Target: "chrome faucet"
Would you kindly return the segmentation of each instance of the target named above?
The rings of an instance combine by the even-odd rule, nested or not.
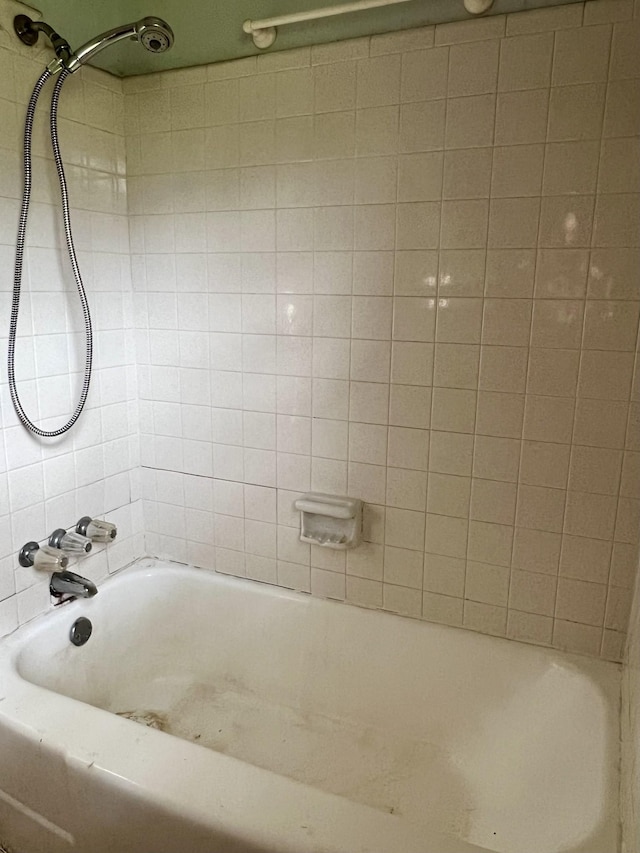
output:
[[[94,597],[98,591],[96,585],[91,581],[71,571],[65,570],[52,573],[50,584],[50,592],[53,597],[60,598],[67,596],[86,598]]]

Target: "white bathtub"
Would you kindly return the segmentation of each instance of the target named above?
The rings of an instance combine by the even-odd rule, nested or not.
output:
[[[70,603],[24,627],[0,644],[0,842],[16,853],[267,853],[331,853],[471,853],[480,847],[505,853],[616,853],[618,828],[617,796],[619,671],[615,665],[348,606],[193,569],[146,560],[105,583],[95,599]],[[82,648],[69,643],[69,628],[80,614],[92,619],[93,635]],[[127,715],[164,727],[164,731],[130,720]]]

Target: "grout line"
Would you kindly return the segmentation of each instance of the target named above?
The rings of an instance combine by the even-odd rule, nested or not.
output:
[[[529,332],[525,368],[525,380],[522,422],[520,433],[520,443],[518,465],[516,480],[516,500],[514,510],[513,535],[511,547],[507,605],[507,621],[509,614],[515,552],[518,526],[517,525],[518,510],[520,505],[521,479],[525,445],[526,406],[528,397],[529,373],[533,340],[535,294],[542,223],[542,210],[543,190],[550,116],[550,93],[546,99],[546,126],[540,180],[538,203],[538,223],[533,257],[532,290],[530,299],[531,309],[529,320]],[[556,30],[553,34],[554,44],[551,53],[549,72],[549,94],[555,58],[556,36]],[[558,565],[556,571],[556,597],[557,595],[557,585]],[[552,645],[552,639],[543,645]],[[541,616],[548,617],[548,614],[535,614]],[[552,635],[553,633],[553,616],[552,618]]]
[[[482,299],[480,330],[480,336],[478,346],[478,361],[476,378],[474,424],[471,455],[471,469],[469,477],[469,498],[467,506],[467,531],[465,551],[463,598],[463,626],[467,608],[469,549],[470,545],[471,510],[473,495],[474,479],[474,466],[476,454],[478,405],[480,389],[480,374],[482,363],[483,345],[482,341],[484,325],[486,280],[488,267],[489,237],[492,203],[492,188],[496,146],[496,138],[500,68],[504,43],[506,36],[506,15],[505,17],[505,31],[499,38],[498,62],[496,68],[495,90],[493,103],[494,107],[493,126],[491,140],[491,157],[487,206],[487,217],[484,247],[484,264],[481,301]],[[508,620],[508,591],[505,609],[505,620],[504,635],[506,636]],[[509,577],[511,571],[509,566]]]
[[[421,618],[425,618],[424,609],[425,580],[427,557],[427,535],[429,512],[429,485],[431,470],[431,443],[432,433],[436,349],[438,321],[438,311],[440,284],[442,245],[445,167],[446,157],[446,137],[448,110],[448,99],[446,95],[448,88],[450,60],[451,56],[450,46],[448,45],[440,49],[446,49],[447,53],[446,72],[444,88],[445,93],[444,104],[440,189],[439,197],[440,215],[434,305],[433,341],[431,345],[431,380],[430,385],[431,395],[429,411],[429,420],[426,472],[425,497],[425,519],[423,543],[423,557]],[[460,623],[462,625],[462,613]]]
[[[598,140],[598,153],[592,219],[592,225],[591,238],[589,242],[589,255],[584,305],[584,314],[578,380],[580,376],[585,350],[584,346],[587,318],[589,273],[591,265],[592,254],[595,248],[596,224],[596,213],[598,201],[605,125],[611,80],[611,73],[613,57],[613,44],[614,24],[609,24],[610,29],[609,44],[609,52],[601,131]],[[621,499],[620,493],[626,445],[626,428],[625,437],[622,453],[620,476],[616,497],[616,508],[610,542],[609,566],[605,586],[605,598],[599,647],[599,657],[603,657],[605,643],[607,614],[611,589],[611,578],[615,537],[615,532],[617,525]],[[574,439],[577,416],[577,403],[576,406],[576,420],[574,420],[572,435],[572,449],[574,445]],[[630,408],[628,404],[627,421]],[[629,388],[629,397],[632,395]],[[576,394],[580,391],[578,386]],[[573,448],[571,454],[573,456]]]

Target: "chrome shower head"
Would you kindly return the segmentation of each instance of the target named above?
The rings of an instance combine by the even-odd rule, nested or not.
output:
[[[139,41],[145,49],[153,53],[160,53],[170,49],[174,41],[173,31],[164,20],[154,17],[145,17],[139,21],[117,27],[99,35],[78,49],[64,65],[68,71],[73,72],[102,50],[118,41],[128,38]]]
[[[166,22],[161,19],[153,17],[147,17],[136,23],[136,35],[142,46],[152,53],[161,53],[171,48],[174,41],[174,36],[172,31]]]
[[[67,42],[55,33],[53,29],[44,22],[34,21],[24,15],[18,15],[14,20],[14,28],[17,35],[25,44],[33,45],[37,42],[39,33],[44,32],[51,40],[57,57],[48,68],[54,73],[64,68],[69,72],[75,72],[99,52],[113,44],[124,39],[138,40],[147,51],[154,53],[161,53],[171,48],[174,42],[174,35],[172,29],[164,20],[154,17],[146,17],[138,21],[116,27],[97,36],[75,51],[71,50]]]

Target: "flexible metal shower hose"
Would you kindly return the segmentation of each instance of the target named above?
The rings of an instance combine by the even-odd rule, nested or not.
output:
[[[75,424],[85,405],[89,390],[92,367],[93,341],[90,311],[76,256],[71,227],[69,200],[65,175],[59,147],[57,124],[58,103],[62,85],[69,74],[63,69],[55,84],[52,96],[50,118],[51,143],[60,186],[62,211],[67,249],[83,311],[85,328],[86,346],[85,372],[80,396],[74,412],[68,421],[56,430],[44,430],[35,425],[26,414],[18,396],[15,377],[15,347],[20,301],[25,239],[32,181],[31,166],[31,145],[34,116],[38,99],[45,84],[52,74],[46,69],[36,83],[27,108],[24,137],[24,175],[23,194],[17,235],[15,267],[8,346],[8,375],[11,398],[20,422],[33,433],[42,437],[56,437],[65,433]]]

